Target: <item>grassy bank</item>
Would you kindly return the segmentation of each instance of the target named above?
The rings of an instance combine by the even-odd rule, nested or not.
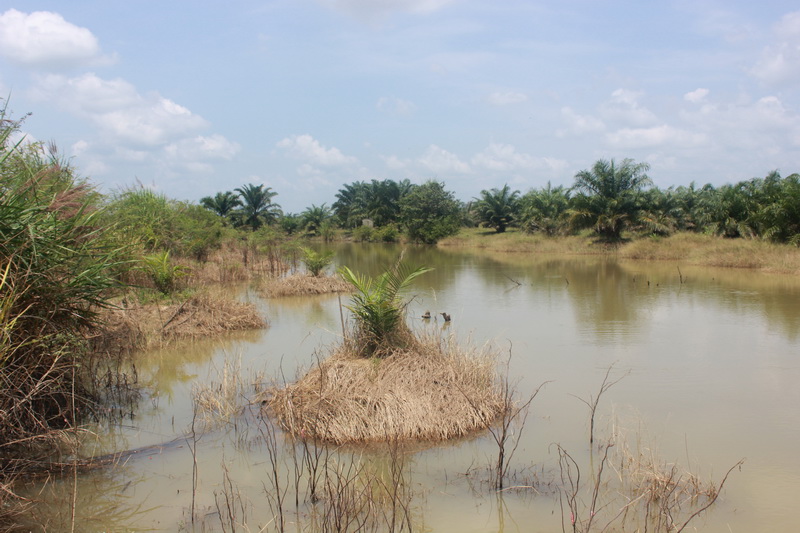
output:
[[[472,249],[498,253],[594,255],[607,254],[626,259],[658,261],[677,261],[689,265],[753,269],[766,272],[793,274],[800,273],[800,248],[789,245],[774,244],[757,239],[731,239],[686,232],[667,237],[656,237],[634,238],[615,246],[596,243],[592,237],[584,236],[548,237],[541,235],[530,235],[518,230],[510,230],[504,233],[497,233],[478,228],[462,229],[458,235],[440,241],[438,246],[447,249]]]

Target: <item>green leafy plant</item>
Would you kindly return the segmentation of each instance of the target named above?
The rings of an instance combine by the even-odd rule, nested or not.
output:
[[[179,265],[174,264],[170,259],[168,250],[160,253],[144,256],[142,259],[142,269],[149,277],[158,291],[165,295],[169,295],[173,293],[178,289],[178,280],[188,274],[187,269]]]
[[[342,278],[353,286],[356,291],[351,298],[351,304],[345,307],[354,314],[356,322],[356,343],[359,353],[366,356],[379,356],[393,348],[405,346],[412,338],[402,319],[407,304],[402,297],[402,293],[418,277],[433,269],[428,267],[412,268],[399,261],[394,267],[375,277],[355,273],[345,266],[338,269]]]
[[[303,256],[301,259],[303,263],[312,276],[319,276],[324,269],[332,263],[334,254],[333,251],[321,252],[317,252],[309,248],[304,247],[302,248]]]
[[[375,239],[375,235],[376,231],[371,227],[362,225],[355,228],[352,233],[352,237],[355,242],[371,242]]]

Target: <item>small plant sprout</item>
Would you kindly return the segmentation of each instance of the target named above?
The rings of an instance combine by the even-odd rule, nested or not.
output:
[[[302,248],[303,256],[301,260],[310,274],[315,277],[318,277],[333,261],[334,254],[332,251],[322,252],[317,252],[309,248],[306,247]]]

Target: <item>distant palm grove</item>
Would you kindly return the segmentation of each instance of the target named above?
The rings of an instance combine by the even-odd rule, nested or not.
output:
[[[717,187],[708,184],[658,189],[647,175],[650,165],[628,159],[619,162],[613,160],[598,160],[591,168],[577,173],[571,187],[548,185],[522,193],[507,186],[481,191],[479,195],[465,202],[457,200],[438,180],[415,185],[408,180],[356,181],[342,186],[331,205],[312,205],[299,214],[285,214],[272,199],[278,194],[267,187],[252,184],[201,199],[200,204],[220,216],[231,226],[256,230],[264,226],[279,228],[289,234],[300,232],[330,240],[337,228],[349,231],[355,241],[396,241],[403,235],[410,241],[430,244],[457,233],[461,227],[482,226],[501,233],[512,227],[530,234],[538,233],[553,237],[588,232],[600,241],[614,243],[630,237],[665,236],[685,231],[711,234],[726,238],[760,238],[774,242],[800,246],[800,176],[796,173],[783,178],[776,170],[766,176]]]

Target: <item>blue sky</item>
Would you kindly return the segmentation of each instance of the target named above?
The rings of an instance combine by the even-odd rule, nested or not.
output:
[[[299,212],[312,204],[332,203],[342,183],[375,179],[441,180],[464,201],[506,183],[523,192],[550,183],[572,185],[574,174],[604,157],[650,162],[650,174],[657,186],[734,182],[780,170],[783,175],[800,171],[800,12],[796,2],[591,0],[533,1],[413,0],[137,1],[80,0],[0,2],[0,96],[9,97],[15,117],[31,112],[23,126],[29,140],[55,141],[81,173],[106,192],[140,183],[178,199],[192,200],[249,183],[270,185],[286,212]]]

